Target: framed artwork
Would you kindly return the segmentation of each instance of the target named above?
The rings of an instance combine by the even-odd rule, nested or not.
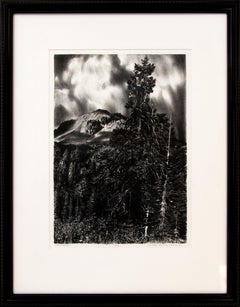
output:
[[[81,1],[2,1],[1,7],[1,225],[1,306],[39,305],[80,306],[239,306],[239,43],[239,1],[175,1],[170,3],[162,1],[145,2]]]

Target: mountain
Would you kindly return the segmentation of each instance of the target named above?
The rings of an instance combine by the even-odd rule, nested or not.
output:
[[[113,130],[120,127],[124,123],[126,118],[120,113],[111,113],[105,110],[98,109],[92,112],[84,114],[77,118],[62,122],[57,129],[54,130],[55,142],[65,144],[65,145],[72,144],[78,145],[81,144],[94,144],[99,143],[108,142],[111,136]]]

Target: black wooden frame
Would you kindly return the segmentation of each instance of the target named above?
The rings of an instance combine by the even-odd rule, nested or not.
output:
[[[1,142],[0,146],[1,154],[0,158],[1,186],[1,270],[0,274],[1,280],[1,306],[197,306],[224,306],[239,307],[239,279],[240,273],[239,250],[239,156],[239,144],[240,136],[239,132],[240,76],[239,31],[240,23],[239,19],[240,7],[240,0],[195,0],[129,1],[109,1],[101,0],[97,1],[71,0],[1,0],[1,95],[0,114],[1,118],[0,135]],[[227,106],[228,125],[227,129],[228,143],[227,151],[228,155],[228,171],[227,228],[227,294],[221,294],[132,294],[13,294],[13,287],[13,169],[13,143],[12,130],[13,124],[13,103],[12,99],[13,67],[13,15],[19,13],[77,13],[85,13],[203,13],[223,13],[227,15],[227,31],[228,99]]]

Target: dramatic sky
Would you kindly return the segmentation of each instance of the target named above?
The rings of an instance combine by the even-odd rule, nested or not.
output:
[[[55,127],[57,127],[62,121],[80,116],[80,115],[100,108],[113,112],[126,113],[125,104],[127,100],[127,81],[131,72],[133,71],[135,63],[141,63],[141,59],[146,55],[125,55],[121,54],[107,55],[93,55],[55,55],[54,59],[55,81]],[[185,55],[148,55],[149,61],[156,66],[153,76],[156,80],[156,85],[151,97],[156,109],[160,112],[168,113],[172,111],[177,134],[184,139],[185,131],[185,84],[186,80]]]

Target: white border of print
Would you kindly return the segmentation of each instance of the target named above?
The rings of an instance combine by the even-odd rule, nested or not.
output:
[[[226,128],[227,91],[226,18],[225,14],[130,14],[122,15],[89,14],[85,15],[77,14],[15,14],[14,19],[14,199],[14,293],[226,293],[226,145],[227,141]],[[183,245],[111,245],[107,246],[85,245],[63,246],[49,244],[49,187],[50,183],[49,168],[49,122],[50,118],[49,105],[49,54],[50,50],[113,49],[118,50],[128,49],[135,50],[147,49],[156,50],[190,50],[190,70],[187,66],[188,109],[187,114],[187,143],[191,151],[188,155],[188,179],[190,167],[191,185],[191,205],[188,204],[188,216],[191,209],[191,215],[188,219],[188,232],[191,228],[191,236],[188,235],[188,243]],[[133,24],[138,31],[132,34]]]

